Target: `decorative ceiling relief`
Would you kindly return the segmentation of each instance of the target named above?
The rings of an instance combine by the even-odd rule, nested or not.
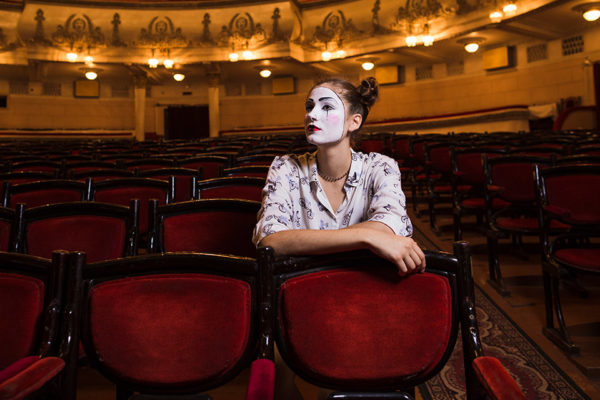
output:
[[[36,24],[35,31],[33,37],[28,40],[28,44],[35,46],[51,46],[52,42],[45,37],[44,28],[44,23],[45,19],[43,9],[37,9],[35,18]]]
[[[100,27],[94,25],[91,19],[86,14],[71,14],[63,25],[58,25],[56,30],[52,35],[53,42],[59,46],[68,48],[70,50],[80,52],[96,48],[106,47],[106,41],[104,36],[101,31]]]
[[[162,52],[175,48],[182,48],[191,46],[191,42],[186,39],[182,32],[182,28],[178,27],[176,28],[169,17],[161,17],[155,16],[150,22],[147,28],[142,28],[138,40],[135,44],[137,47],[148,48],[161,51]]]
[[[205,13],[203,19],[202,26],[203,24],[203,30],[201,38],[199,42],[202,46],[213,46],[216,44],[211,35],[210,30],[210,26],[211,22],[210,15],[209,13]]]
[[[218,45],[222,47],[227,47],[233,50],[244,49],[255,49],[266,44],[267,40],[267,36],[265,31],[259,22],[255,24],[251,14],[247,13],[236,13],[231,19],[228,25],[224,25],[221,30],[218,37]]]
[[[431,21],[439,17],[453,17],[456,13],[456,2],[452,5],[448,4],[444,5],[439,0],[406,0],[405,5],[398,8],[395,20],[391,27],[392,30],[401,32],[408,35],[426,32]]]
[[[351,19],[347,19],[341,9],[327,14],[320,25],[316,27],[313,36],[307,43],[309,46],[326,51],[334,51],[342,48],[344,42],[355,40],[360,37],[363,33],[354,26]]]
[[[126,45],[120,38],[120,30],[119,26],[121,25],[120,15],[117,13],[115,13],[111,22],[113,26],[112,36],[110,41],[110,45],[114,47],[126,47]]]
[[[255,21],[249,12],[235,14],[231,19],[228,25],[223,25],[217,39],[217,44],[221,47],[227,47],[234,51],[241,50],[255,50],[274,42],[283,41],[288,39],[282,30],[280,29],[279,22],[281,15],[279,8],[275,8],[271,17],[272,21],[271,33],[267,34],[261,23]]]

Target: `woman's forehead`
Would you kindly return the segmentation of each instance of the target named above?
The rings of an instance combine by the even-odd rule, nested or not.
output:
[[[331,86],[326,84],[322,84],[313,88],[309,94],[307,99],[319,100],[320,97],[329,95],[328,94],[333,96],[328,96],[338,100],[340,102],[345,105],[340,93],[335,88]],[[319,97],[319,98],[315,99],[315,96]]]

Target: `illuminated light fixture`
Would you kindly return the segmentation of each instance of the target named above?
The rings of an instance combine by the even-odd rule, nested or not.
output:
[[[229,52],[229,58],[230,62],[237,62],[239,59],[239,54],[235,52],[231,52],[230,54]]]
[[[89,66],[93,65],[93,62],[94,60],[92,56],[88,55],[89,56],[86,56],[84,60],[85,64]]]
[[[321,54],[321,57],[323,61],[327,61],[331,60],[333,56],[331,52],[327,51],[323,51]]]
[[[69,62],[74,62],[76,61],[78,57],[77,53],[72,52],[68,52],[70,53],[67,53],[66,57]]]
[[[173,79],[178,82],[180,82],[184,80],[185,79],[185,75],[181,73],[176,73],[173,75]]]
[[[433,45],[434,41],[434,39],[433,35],[427,34],[425,36],[424,34],[421,38],[422,41],[424,46],[428,47]]]
[[[85,74],[86,79],[91,80],[95,80],[97,78],[98,74],[94,71],[90,71],[92,70],[85,72],[84,76]]]
[[[246,50],[242,52],[242,58],[247,59],[251,59],[253,57],[253,53],[251,51],[247,50]]]
[[[587,3],[580,4],[572,8],[572,10],[581,13],[583,18],[587,21],[592,22],[597,21],[600,17],[600,2],[593,2]]]
[[[407,36],[405,40],[407,46],[410,47],[414,47],[417,45],[418,39],[416,36],[412,35],[411,36]]]
[[[497,23],[501,21],[504,15],[501,10],[494,10],[489,14],[489,18],[493,23]]]
[[[480,46],[485,40],[485,38],[481,37],[466,37],[468,38],[464,38],[457,41],[458,43],[463,45],[465,50],[469,53],[473,53],[477,52]]]
[[[466,44],[464,47],[465,51],[469,52],[470,53],[476,53],[479,48],[479,44],[474,42],[473,42]]]
[[[368,71],[372,70],[374,67],[374,63],[370,61],[366,61],[362,63],[361,66],[364,69],[362,70]]]
[[[159,60],[153,57],[153,58],[148,59],[148,66],[151,68],[157,68],[158,64],[159,64]]]
[[[335,58],[344,58],[346,56],[346,52],[343,50],[337,50],[335,53]]]
[[[164,67],[168,69],[170,69],[174,67],[174,61],[171,59],[165,59],[163,62]]]
[[[513,15],[517,10],[517,6],[514,2],[510,2],[503,7],[503,11],[505,15]]]
[[[269,69],[267,68],[263,68],[265,69],[261,69],[259,73],[261,77],[266,78],[270,77],[272,73],[273,72]]]

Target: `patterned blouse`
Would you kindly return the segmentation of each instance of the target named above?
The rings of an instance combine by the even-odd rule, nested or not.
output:
[[[365,221],[376,221],[384,223],[398,235],[407,236],[412,235],[412,224],[406,212],[405,196],[401,188],[401,179],[398,165],[392,158],[376,153],[366,154],[352,151],[352,161],[348,176],[344,186],[345,198],[337,211],[332,209],[327,197],[318,180],[316,160],[316,152],[299,155],[287,155],[275,158],[270,167],[263,193],[262,206],[258,216],[258,222],[253,233],[253,242],[257,246],[263,238],[275,232],[296,229],[340,229]]]

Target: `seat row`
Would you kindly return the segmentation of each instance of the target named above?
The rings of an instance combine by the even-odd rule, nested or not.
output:
[[[468,399],[525,399],[525,395],[498,359],[484,356],[478,332],[468,245],[463,242],[454,244],[455,254],[426,252],[427,272],[399,278],[394,266],[369,252],[351,252],[322,256],[276,258],[271,248],[261,248],[257,259],[205,253],[160,253],[88,264],[85,253],[54,251],[52,261],[21,254],[0,253],[0,318],[20,323],[0,332],[7,349],[0,353],[0,398],[20,399],[34,391],[53,399],[76,400],[80,342],[91,366],[116,385],[116,399],[207,399],[205,392],[229,382],[245,369],[250,368],[246,400],[272,400],[275,375],[274,342],[286,363],[305,381],[334,390],[329,399],[362,399],[366,398],[413,399],[416,386],[434,377],[447,362],[460,334]],[[377,307],[373,307],[373,293],[377,293]]]
[[[34,207],[18,204],[15,210],[0,207],[0,250],[24,253],[49,258],[54,249],[86,251],[89,262],[94,262],[136,255],[140,252],[192,251],[230,254],[256,258],[256,251],[251,239],[260,203],[256,201],[231,198],[214,198],[167,204],[160,204],[159,199],[149,199],[146,203],[146,225],[142,226],[140,221],[141,203],[138,199],[131,200],[129,206],[93,201],[74,202],[50,204]]]

